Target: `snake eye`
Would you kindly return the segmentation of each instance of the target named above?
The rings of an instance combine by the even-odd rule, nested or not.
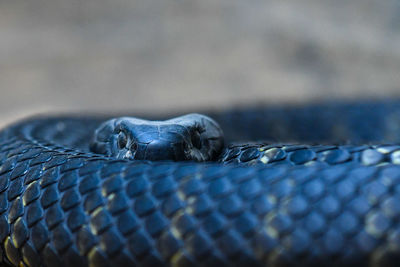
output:
[[[201,149],[202,145],[200,134],[197,130],[193,132],[191,136],[191,140],[193,147],[198,148],[196,149]]]
[[[121,131],[118,136],[117,142],[119,149],[125,148],[125,147],[127,143],[127,137],[125,133]]]

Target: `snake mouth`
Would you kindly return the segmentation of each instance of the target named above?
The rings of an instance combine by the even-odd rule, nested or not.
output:
[[[90,148],[92,152],[102,154],[120,159],[137,160],[162,160],[185,161],[189,160],[194,161],[208,161],[213,160],[221,153],[224,143],[222,130],[217,123],[210,118],[199,114],[191,114],[164,121],[150,121],[129,117],[116,118],[107,121],[100,125],[94,134]]]

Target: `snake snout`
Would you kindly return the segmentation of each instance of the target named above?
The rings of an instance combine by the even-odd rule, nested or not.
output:
[[[99,126],[96,130],[90,147],[92,152],[103,154],[121,159],[140,160],[167,160],[182,161],[186,160],[201,161],[209,161],[215,159],[220,153],[224,144],[222,131],[218,124],[210,118],[199,114],[191,114],[164,121],[150,121],[129,117],[125,117],[108,120]]]

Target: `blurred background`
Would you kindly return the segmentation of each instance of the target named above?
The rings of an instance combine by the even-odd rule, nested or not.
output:
[[[200,1],[182,0],[112,0],[38,0],[32,1],[0,0],[0,125],[28,115],[69,111],[136,112],[173,112],[181,110],[220,109],[274,103],[301,103],[335,99],[396,98],[400,96],[400,0],[277,0],[223,1],[205,0]]]

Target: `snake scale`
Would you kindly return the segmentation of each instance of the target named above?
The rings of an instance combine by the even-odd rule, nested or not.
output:
[[[276,107],[209,113],[223,128],[227,145],[213,162],[184,162],[128,160],[90,152],[89,147],[94,130],[109,117],[79,116],[38,117],[19,122],[3,129],[0,135],[0,260],[6,266],[276,266],[399,266],[400,259],[400,144],[400,103],[395,101],[326,104],[287,108]],[[246,140],[267,140],[264,142],[246,142]]]

